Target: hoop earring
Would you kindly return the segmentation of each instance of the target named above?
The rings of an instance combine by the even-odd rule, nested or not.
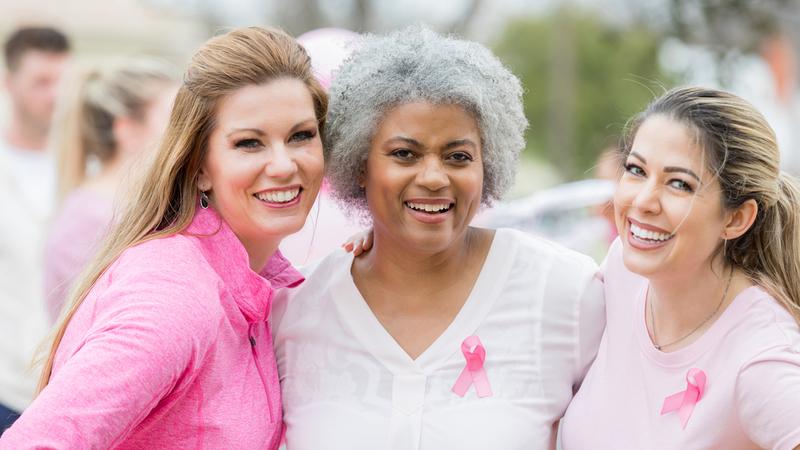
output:
[[[206,191],[201,191],[200,194],[200,205],[202,209],[208,209],[209,205],[209,199],[207,195]]]

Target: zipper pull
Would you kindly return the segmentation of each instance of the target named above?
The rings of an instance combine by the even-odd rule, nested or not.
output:
[[[249,336],[249,341],[252,347],[255,347],[256,345],[256,341],[254,337],[253,336]]]

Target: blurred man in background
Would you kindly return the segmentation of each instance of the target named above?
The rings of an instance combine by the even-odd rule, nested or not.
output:
[[[55,171],[51,155],[45,150],[60,82],[67,65],[70,46],[67,37],[56,29],[44,27],[30,27],[17,29],[7,39],[4,50],[6,70],[4,81],[10,107],[9,118],[0,137],[0,191],[3,195],[0,225],[0,433],[7,428],[32,399],[37,377],[29,368],[35,349],[46,335],[47,327],[42,288],[42,243],[45,226],[53,204]]]

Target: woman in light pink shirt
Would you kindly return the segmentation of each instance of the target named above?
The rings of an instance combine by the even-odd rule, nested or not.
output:
[[[280,390],[267,320],[274,289],[299,284],[303,279],[276,250],[281,239],[301,228],[318,191],[324,171],[320,134],[327,107],[327,96],[313,76],[307,54],[292,38],[280,31],[247,27],[212,39],[194,55],[178,93],[165,137],[129,208],[110,234],[90,270],[80,281],[57,332],[41,378],[41,390],[34,402],[0,439],[1,449],[49,448],[248,449],[277,449],[283,428]]]
[[[607,326],[596,359],[562,421],[562,443],[565,450],[596,449],[800,449],[800,193],[793,178],[781,172],[774,132],[754,107],[729,93],[699,88],[682,88],[665,93],[633,121],[630,134],[622,147],[625,166],[614,201],[616,222],[621,237],[612,247],[603,268]]]

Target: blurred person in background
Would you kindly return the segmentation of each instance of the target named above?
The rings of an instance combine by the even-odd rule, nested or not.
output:
[[[9,122],[4,128],[0,145],[0,192],[4,193],[3,218],[0,222],[0,431],[8,427],[30,401],[34,393],[36,376],[28,370],[36,347],[46,335],[47,323],[42,285],[42,246],[46,224],[52,209],[54,189],[55,169],[50,155],[45,150],[56,100],[69,55],[70,45],[66,35],[52,28],[21,28],[13,32],[4,44],[6,71],[4,81],[11,108]]]
[[[603,149],[598,157],[596,165],[594,169],[594,178],[602,180],[607,180],[613,182],[615,186],[623,172],[620,160],[619,151],[616,145]],[[613,198],[609,200],[596,208],[596,213],[604,219],[609,227],[606,236],[608,246],[617,238],[617,233],[614,215]]]
[[[62,105],[54,131],[54,142],[57,153],[57,168],[58,194],[63,202],[51,226],[45,243],[44,260],[44,282],[48,313],[52,322],[56,319],[72,282],[88,261],[111,223],[118,190],[135,160],[157,143],[167,123],[177,87],[175,79],[169,67],[147,58],[123,61],[105,68],[91,70],[83,74],[70,92],[71,98]],[[97,173],[90,177],[87,171],[93,162]]]

